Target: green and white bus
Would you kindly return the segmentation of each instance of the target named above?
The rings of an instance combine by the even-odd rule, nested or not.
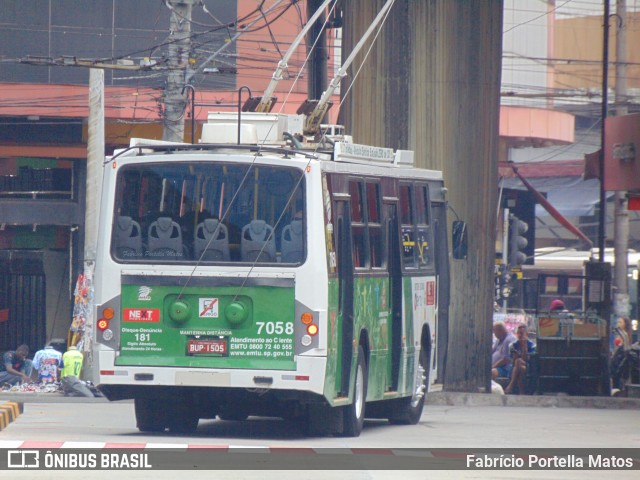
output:
[[[413,424],[419,422],[428,388],[436,380],[444,352],[438,352],[438,333],[445,330],[449,294],[445,190],[441,172],[414,168],[413,153],[336,141],[332,148],[311,150],[249,144],[137,144],[108,158],[104,170],[99,239],[95,269],[95,325],[92,351],[100,390],[111,400],[134,398],[137,424],[140,431],[194,431],[200,418],[245,419],[251,415],[279,416],[306,422],[309,431],[359,436],[365,417],[389,419],[392,423]],[[218,125],[217,134],[229,126]]]

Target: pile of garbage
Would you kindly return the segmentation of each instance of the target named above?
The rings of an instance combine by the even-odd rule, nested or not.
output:
[[[84,397],[103,397],[103,395],[95,386],[91,381],[84,381],[80,380],[75,377],[66,377],[63,379],[64,385],[60,382],[46,383],[24,383],[15,385],[11,385],[6,383],[0,386],[0,393],[53,393],[64,394],[65,396]]]
[[[63,393],[62,387],[58,381],[53,383],[40,384],[38,383],[24,383],[15,385],[3,384],[0,388],[0,392],[5,393]]]

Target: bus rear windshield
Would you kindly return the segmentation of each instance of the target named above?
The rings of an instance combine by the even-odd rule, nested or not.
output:
[[[111,255],[117,262],[152,263],[272,263],[301,264],[305,256],[305,230],[304,179],[302,170],[288,167],[226,163],[199,163],[176,162],[128,165],[122,168],[117,177],[116,195],[111,247]]]

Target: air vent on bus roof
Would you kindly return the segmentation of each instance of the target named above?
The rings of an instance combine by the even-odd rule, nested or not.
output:
[[[258,112],[243,112],[241,116],[241,134],[240,143],[279,145],[284,143],[283,137],[284,131],[294,135],[302,133],[303,116],[297,115],[274,114]],[[201,143],[238,143],[238,114],[229,112],[209,112],[208,121],[203,127]]]

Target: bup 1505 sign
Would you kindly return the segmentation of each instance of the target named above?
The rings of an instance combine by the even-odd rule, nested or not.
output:
[[[219,339],[221,340],[189,340],[187,344],[187,353],[192,355],[194,354],[227,355],[227,344],[226,340]]]

